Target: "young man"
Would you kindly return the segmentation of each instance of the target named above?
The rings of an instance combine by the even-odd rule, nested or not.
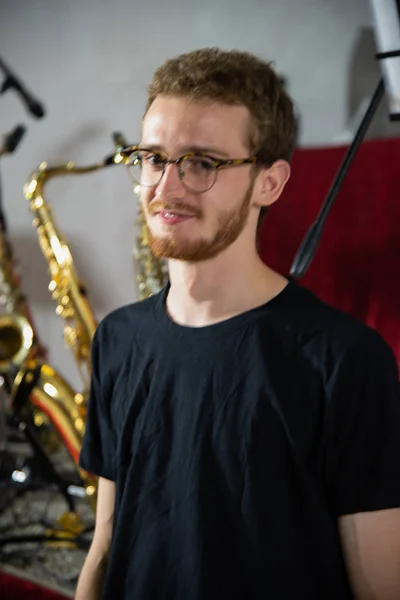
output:
[[[78,586],[77,599],[190,600],[289,600],[400,599],[400,411],[398,373],[392,352],[375,332],[318,300],[313,294],[264,265],[256,252],[256,234],[259,215],[278,199],[289,177],[295,127],[292,104],[271,66],[248,53],[203,49],[169,60],[157,70],[151,83],[140,145],[124,151],[139,187],[154,254],[169,259],[170,282],[161,292],[144,301],[117,310],[102,320],[92,345],[93,375],[85,439],[81,456],[82,467],[100,476],[96,531]]]

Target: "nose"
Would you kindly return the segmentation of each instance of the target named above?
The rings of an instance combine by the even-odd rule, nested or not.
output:
[[[178,169],[179,169],[178,165],[174,164],[167,164],[164,173],[160,182],[157,186],[157,195],[175,198],[181,198],[186,194],[186,190],[180,178]]]

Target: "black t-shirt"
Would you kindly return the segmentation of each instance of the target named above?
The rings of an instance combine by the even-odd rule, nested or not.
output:
[[[337,521],[341,515],[400,506],[400,410],[398,372],[393,354],[377,333],[329,306],[293,281],[275,298],[264,305],[217,324],[199,328],[181,326],[171,321],[165,310],[166,289],[147,300],[118,309],[104,319],[97,330],[92,349],[93,373],[81,467],[116,482],[114,529],[107,574],[102,599],[123,600],[294,600],[343,600],[352,597],[341,552]]]

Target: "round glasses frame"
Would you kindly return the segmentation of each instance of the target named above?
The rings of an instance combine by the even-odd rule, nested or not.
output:
[[[218,173],[221,168],[225,168],[239,166],[246,164],[257,164],[270,165],[268,161],[262,160],[257,156],[251,156],[246,158],[234,159],[217,159],[203,152],[190,152],[181,156],[176,159],[169,159],[161,152],[157,151],[137,145],[121,148],[118,153],[122,158],[127,167],[133,167],[131,156],[143,152],[147,152],[153,156],[161,157],[162,161],[160,172],[160,176],[157,182],[149,184],[145,184],[138,180],[130,169],[130,173],[138,185],[145,187],[156,187],[160,183],[168,165],[173,164],[177,166],[180,179],[184,187],[189,191],[193,193],[204,193],[213,187],[217,179]],[[214,168],[214,178],[211,184],[201,190],[190,187],[185,181],[185,173],[181,167],[184,161],[194,157],[207,159]]]

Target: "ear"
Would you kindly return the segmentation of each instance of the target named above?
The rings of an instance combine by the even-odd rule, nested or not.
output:
[[[278,160],[270,167],[263,169],[257,176],[255,187],[255,193],[253,195],[253,204],[258,207],[264,207],[272,205],[280,196],[291,174],[291,168],[289,163],[284,160]]]

